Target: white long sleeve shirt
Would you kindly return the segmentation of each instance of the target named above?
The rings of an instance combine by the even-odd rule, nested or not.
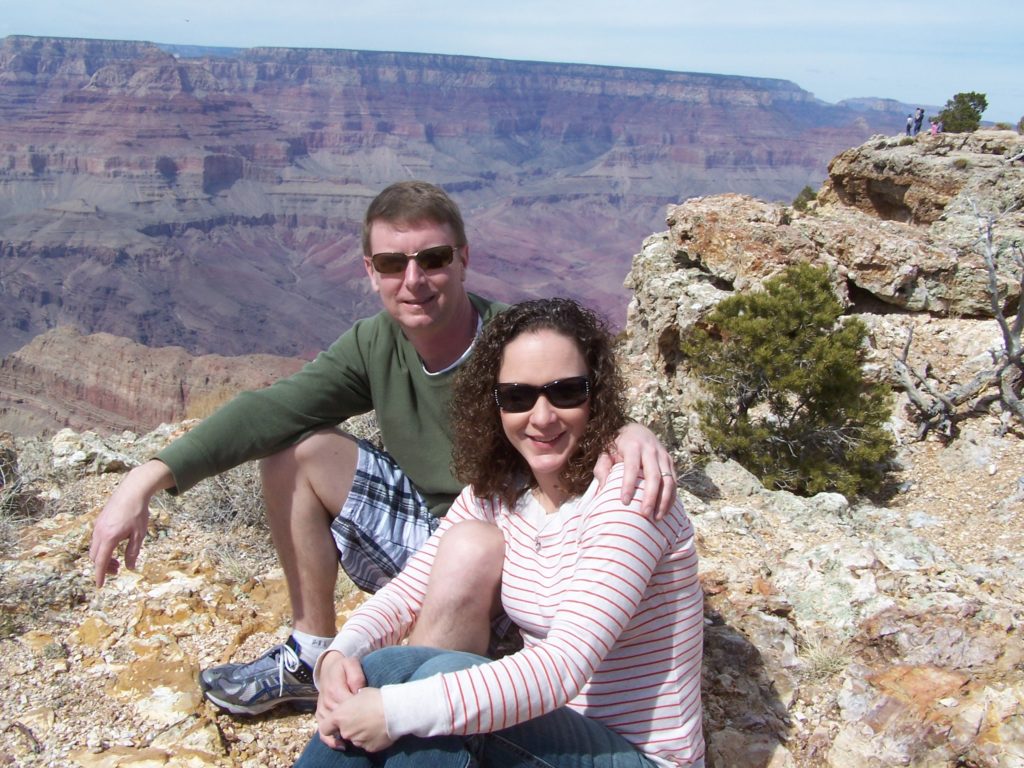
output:
[[[678,501],[664,519],[654,523],[639,512],[639,502],[620,503],[623,469],[616,465],[600,493],[596,484],[549,516],[528,492],[512,510],[498,500],[477,499],[470,488],[464,489],[433,536],[392,582],[370,599],[346,623],[330,648],[358,658],[375,649],[401,642],[418,615],[440,537],[452,526],[470,518],[497,524],[507,543],[500,598],[507,615],[522,629],[524,649],[492,663],[419,681],[381,688],[389,735],[394,738],[409,734],[424,736],[493,732],[566,706],[607,725],[661,765],[689,766],[704,756],[700,694],[703,615],[692,526]]]

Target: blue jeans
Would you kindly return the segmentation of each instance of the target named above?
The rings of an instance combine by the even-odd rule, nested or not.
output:
[[[653,768],[653,764],[629,742],[599,722],[563,707],[555,711],[504,730],[475,736],[416,737],[408,736],[399,739],[387,750],[371,754],[350,746],[346,751],[335,751],[323,744],[315,733],[294,768],[468,768],[475,765],[484,768]],[[369,686],[374,687],[412,681],[489,662],[487,658],[467,653],[420,647],[395,646],[376,651],[363,658],[363,670]]]

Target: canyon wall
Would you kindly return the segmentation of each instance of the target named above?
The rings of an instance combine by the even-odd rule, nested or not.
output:
[[[144,431],[162,424],[203,416],[238,391],[263,387],[299,369],[302,360],[266,355],[249,355],[229,358],[217,355],[193,356],[180,347],[149,348],[125,338],[102,333],[85,336],[64,326],[45,333],[0,362],[0,430],[19,434],[52,433],[65,426],[108,433],[125,430]]]
[[[837,293],[871,328],[870,367],[883,377],[913,329],[915,341],[909,359],[919,369],[937,377],[935,387],[942,391],[953,379],[968,380],[988,358],[985,350],[1000,341],[988,292],[988,276],[980,250],[977,211],[997,217],[996,244],[1002,251],[996,276],[1002,310],[1012,315],[1020,301],[1020,270],[1011,257],[1010,243],[1024,241],[1024,139],[1012,132],[984,131],[907,139],[879,136],[834,157],[827,178],[809,212],[736,194],[696,197],[667,210],[668,230],[646,238],[626,282],[633,295],[626,338],[639,420],[656,426],[675,448],[688,448],[693,395],[679,348],[681,334],[724,296],[755,285],[798,260],[828,267]],[[196,401],[217,399],[230,391],[261,386],[298,368],[299,358],[193,356],[181,347],[150,349],[128,339],[61,328],[42,335],[0,363],[0,428],[25,434],[68,425],[102,430],[142,429],[196,414]],[[974,324],[957,325],[963,318],[977,318]],[[945,340],[936,352],[933,335]]]
[[[825,104],[790,82],[768,79],[435,55],[301,49],[196,50],[136,42],[10,37],[0,40],[0,355],[8,354],[48,329],[69,324],[87,333],[107,332],[153,346],[178,345],[194,354],[259,352],[308,357],[334,340],[354,319],[378,309],[360,264],[358,228],[367,203],[386,184],[404,178],[425,178],[446,187],[465,211],[472,247],[471,288],[506,300],[564,292],[599,307],[621,325],[629,295],[621,285],[637,243],[664,220],[664,208],[690,196],[729,191],[788,201],[806,184],[820,184],[831,156],[879,131],[900,129],[904,106],[883,102],[874,109]]]

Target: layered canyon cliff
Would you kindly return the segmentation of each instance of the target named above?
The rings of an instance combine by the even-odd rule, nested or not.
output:
[[[21,349],[0,361],[0,430],[21,434],[51,433],[65,426],[105,433],[152,428],[158,424],[207,415],[213,408],[241,390],[260,388],[298,370],[302,363],[300,359],[260,354],[236,356],[207,355],[193,356],[181,347],[150,348],[126,338],[100,333],[83,336],[73,329],[61,327],[38,336]]]
[[[308,357],[378,305],[364,281],[358,246],[358,224],[369,199],[387,183],[404,178],[422,177],[445,186],[465,210],[472,245],[471,288],[508,300],[560,291],[600,307],[621,324],[629,294],[621,286],[637,243],[663,220],[665,206],[691,196],[726,191],[788,201],[806,184],[818,186],[834,153],[901,124],[903,105],[882,103],[872,110],[825,104],[790,81],[435,55],[292,49],[198,50],[136,42],[10,37],[0,40],[0,355],[7,355],[48,329],[69,325],[84,333],[107,332],[153,346],[179,345],[193,354],[269,353]]]

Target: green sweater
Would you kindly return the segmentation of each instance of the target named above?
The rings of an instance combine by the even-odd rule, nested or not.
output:
[[[312,430],[335,425],[352,416],[375,410],[384,446],[423,495],[435,516],[443,515],[462,487],[451,473],[451,440],[447,411],[453,372],[431,376],[424,372],[420,358],[393,318],[384,311],[359,321],[324,352],[297,373],[259,391],[244,392],[157,455],[171,470],[176,484],[172,492],[184,492],[203,479],[252,459],[265,457],[293,444]],[[485,324],[507,306],[470,294],[471,301]]]

